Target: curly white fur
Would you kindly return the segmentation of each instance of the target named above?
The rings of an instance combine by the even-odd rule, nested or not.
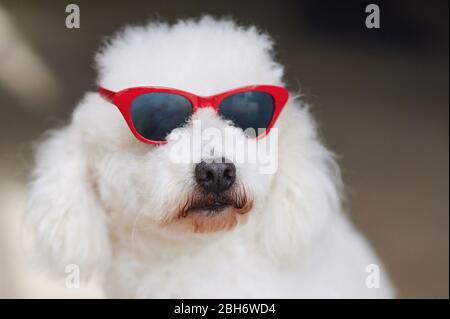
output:
[[[85,278],[94,273],[102,274],[105,290],[110,297],[339,297],[393,297],[393,292],[382,265],[365,240],[350,224],[341,207],[341,179],[339,169],[332,155],[319,140],[315,123],[307,107],[292,96],[277,123],[279,135],[278,171],[271,175],[260,175],[255,164],[236,164],[239,183],[254,200],[251,209],[232,229],[200,233],[176,224],[163,225],[164,221],[171,219],[182,201],[191,193],[194,186],[193,164],[176,164],[169,160],[171,148],[192,138],[191,126],[177,129],[184,139],[161,146],[147,145],[136,140],[115,107],[101,99],[97,93],[87,93],[76,109],[68,126],[55,132],[40,146],[31,186],[28,217],[35,227],[38,248],[43,258],[54,271],[63,272],[66,264],[78,264]],[[240,86],[260,83],[282,85],[283,68],[273,58],[271,39],[254,28],[243,28],[230,21],[204,17],[198,20],[180,21],[173,25],[154,23],[140,27],[128,27],[113,38],[97,56],[99,75],[98,83],[112,90],[149,85],[173,87],[202,95],[210,95]],[[194,116],[206,127],[216,127],[221,130],[231,125],[206,110],[201,110]],[[366,288],[366,266],[370,264],[378,264],[381,270],[380,288]],[[238,139],[246,138],[237,128],[233,133]],[[235,149],[227,147],[222,154],[233,153]]]

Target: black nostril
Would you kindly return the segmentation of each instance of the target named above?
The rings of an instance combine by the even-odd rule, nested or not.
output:
[[[230,188],[234,184],[236,176],[236,169],[234,164],[227,161],[223,159],[219,159],[208,162],[202,162],[196,165],[195,170],[195,175],[196,181],[205,191],[210,192],[219,193],[224,191]]]

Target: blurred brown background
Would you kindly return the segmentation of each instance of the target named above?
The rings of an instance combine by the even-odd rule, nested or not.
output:
[[[348,204],[353,220],[369,239],[384,261],[401,297],[449,298],[449,126],[448,1],[440,1],[161,1],[72,1],[81,7],[81,29],[65,29],[66,1],[10,1],[0,0],[0,297],[96,297],[102,295],[94,285],[70,292],[61,284],[36,273],[28,262],[28,233],[23,230],[21,219],[23,213],[27,176],[30,168],[32,143],[47,129],[65,122],[75,104],[94,83],[93,54],[103,38],[127,23],[142,23],[151,18],[173,20],[207,13],[220,16],[228,15],[245,24],[256,24],[271,34],[277,42],[277,57],[286,67],[286,78],[291,89],[301,88],[305,100],[311,103],[326,143],[339,155],[345,181],[348,187]],[[365,6],[370,3],[379,4],[381,11],[381,29],[366,29],[365,24]]]

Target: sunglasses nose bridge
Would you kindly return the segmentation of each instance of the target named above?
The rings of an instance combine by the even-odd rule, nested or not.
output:
[[[213,97],[199,97],[197,103],[197,108],[202,108],[211,107],[215,109],[215,98]]]

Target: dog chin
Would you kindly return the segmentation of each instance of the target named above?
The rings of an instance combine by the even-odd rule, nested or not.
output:
[[[164,226],[180,226],[196,233],[210,233],[229,230],[233,229],[245,216],[253,207],[253,200],[243,187],[235,187],[223,193],[218,194],[210,193],[206,193],[199,189],[195,189],[182,203],[179,207],[178,211],[168,220],[163,223]]]

